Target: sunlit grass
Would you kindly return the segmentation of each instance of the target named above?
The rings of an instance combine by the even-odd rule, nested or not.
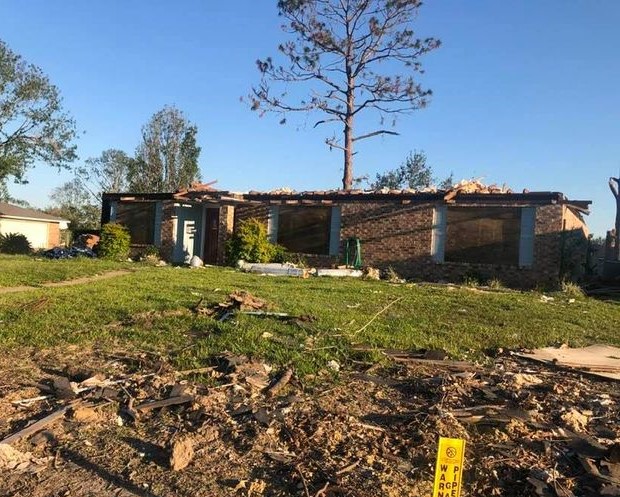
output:
[[[39,289],[29,293],[0,295],[0,348],[32,346],[42,348],[66,344],[105,345],[123,343],[129,348],[156,352],[170,359],[179,368],[193,368],[208,364],[212,357],[225,351],[259,357],[277,365],[293,364],[300,374],[316,372],[332,359],[346,367],[354,358],[367,360],[372,356],[355,353],[356,346],[408,349],[443,348],[454,358],[481,359],[486,349],[532,347],[566,343],[575,347],[600,342],[620,345],[617,324],[620,320],[620,306],[586,298],[574,300],[561,293],[555,294],[552,302],[543,302],[539,293],[488,292],[477,289],[436,286],[422,286],[350,279],[311,278],[305,279],[265,277],[240,273],[226,268],[207,268],[201,269],[141,267],[139,271],[100,282],[63,288]],[[233,290],[245,290],[271,303],[274,310],[297,316],[312,315],[316,321],[298,323],[263,317],[237,315],[223,323],[193,313],[191,309],[203,297],[206,303],[222,302]],[[98,261],[88,261],[88,270],[94,273],[117,268]],[[378,312],[396,299],[400,299],[363,330],[359,331]],[[81,264],[67,271],[76,274],[86,267]],[[173,315],[164,311],[186,310]],[[41,272],[48,271],[45,261]]]

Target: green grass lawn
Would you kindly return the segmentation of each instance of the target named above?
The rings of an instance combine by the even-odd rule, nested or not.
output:
[[[87,276],[91,276],[106,271],[134,267],[132,263],[122,263],[113,261],[97,260],[85,258],[79,258],[67,260],[52,260],[30,256],[0,255],[0,287],[24,286],[36,286],[44,283],[62,281]]]
[[[353,351],[356,345],[405,349],[444,348],[455,358],[481,359],[485,349],[531,347],[567,343],[572,347],[601,342],[620,345],[617,325],[620,321],[620,306],[582,297],[571,303],[567,295],[556,293],[554,302],[542,303],[540,294],[512,292],[492,293],[473,289],[439,286],[395,285],[384,282],[347,279],[313,278],[305,279],[265,277],[240,273],[226,268],[191,269],[168,267],[141,267],[140,271],[99,282],[68,287],[38,289],[29,293],[0,295],[0,348],[32,346],[40,348],[70,344],[124,347],[161,353],[182,369],[207,365],[212,356],[227,351],[261,357],[275,364],[294,364],[300,374],[315,372],[333,358],[345,366],[355,360],[373,360],[377,355]],[[203,297],[207,303],[222,302],[233,290],[245,290],[270,302],[274,310],[295,315],[313,315],[317,320],[298,324],[270,318],[239,315],[223,323],[192,313],[191,308]],[[5,285],[8,280],[5,267],[30,266],[32,280],[60,279],[57,267],[67,277],[99,272],[120,266],[99,261],[46,261],[1,258],[0,270]],[[381,309],[397,298],[401,298],[362,331],[358,331]]]

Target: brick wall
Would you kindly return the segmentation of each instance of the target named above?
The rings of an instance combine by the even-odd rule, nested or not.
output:
[[[391,267],[403,276],[410,277],[420,274],[420,269],[430,261],[433,211],[433,205],[419,205],[388,203],[375,203],[356,202],[341,205],[341,253],[343,252],[345,240],[353,236],[361,240],[363,264],[384,269]]]
[[[576,280],[580,279],[585,273],[586,258],[589,245],[588,240],[589,231],[582,218],[574,212],[568,207],[563,205],[563,228],[564,230],[561,241],[561,248],[562,258],[560,267],[561,277]]]
[[[430,256],[430,243],[428,256],[414,263],[402,274],[408,277],[431,281],[440,281],[461,282],[466,278],[473,278],[483,283],[493,279],[497,279],[507,286],[523,288],[544,287],[554,287],[558,284],[560,259],[560,247],[562,216],[561,205],[537,206],[534,247],[534,261],[532,266],[528,268],[521,268],[516,265],[505,265],[445,262],[440,264],[433,262]]]
[[[244,204],[236,206],[234,210],[234,226],[237,226],[240,221],[246,220],[251,218],[255,218],[261,220],[267,225],[269,213],[269,208],[268,204]]]
[[[531,268],[520,268],[515,265],[503,265],[460,263],[435,263],[431,258],[432,227],[434,204],[419,204],[375,201],[341,203],[341,234],[340,253],[339,257],[319,256],[305,256],[310,265],[328,267],[342,263],[345,240],[350,237],[360,238],[362,245],[362,257],[364,265],[385,269],[391,267],[403,277],[431,281],[462,281],[467,277],[473,277],[483,282],[495,278],[510,286],[528,288],[539,286],[554,286],[558,284],[562,259],[562,228],[565,211],[562,205],[543,205],[537,206],[534,249],[534,262]],[[223,208],[220,217],[220,246],[223,247],[231,229],[244,219],[257,218],[268,222],[268,203]],[[507,208],[518,204],[505,204]],[[168,218],[164,212],[164,221]],[[162,224],[162,242],[164,228]]]

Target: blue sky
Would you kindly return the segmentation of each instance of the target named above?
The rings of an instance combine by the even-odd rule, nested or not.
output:
[[[355,175],[370,174],[397,166],[412,149],[424,150],[439,176],[453,172],[456,178],[482,177],[486,183],[506,183],[516,191],[523,189],[563,191],[568,197],[594,200],[589,226],[596,235],[612,227],[616,207],[606,181],[620,170],[620,2],[616,0],[536,0],[516,1],[482,0],[427,0],[416,23],[419,35],[440,37],[443,47],[425,57],[423,83],[435,92],[430,107],[400,119],[396,129],[401,136],[362,141],[356,158]],[[313,120],[304,116],[293,117],[282,127],[275,116],[259,117],[239,101],[259,79],[254,60],[275,53],[282,36],[274,0],[239,0],[235,2],[217,2],[213,0],[116,0],[98,1],[0,0],[1,38],[27,60],[41,67],[62,92],[66,109],[73,114],[82,133],[78,143],[81,159],[96,156],[106,148],[120,148],[132,154],[140,139],[140,127],[164,104],[177,105],[198,126],[203,178],[230,190],[267,189],[286,186],[299,190],[340,187],[342,157],[339,151],[330,152],[322,140],[340,130],[312,129]],[[29,185],[11,187],[12,194],[44,207],[50,189],[71,178],[69,174],[42,165],[29,172]],[[371,128],[374,117],[361,120],[359,126]]]

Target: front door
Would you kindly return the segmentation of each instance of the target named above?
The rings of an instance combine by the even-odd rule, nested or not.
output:
[[[183,223],[183,249],[185,262],[189,262],[194,255],[194,250],[196,230],[196,221],[192,219],[186,219]]]
[[[207,208],[205,211],[205,230],[204,253],[204,263],[209,264],[216,264],[218,261],[218,246],[219,224],[219,208]]]

